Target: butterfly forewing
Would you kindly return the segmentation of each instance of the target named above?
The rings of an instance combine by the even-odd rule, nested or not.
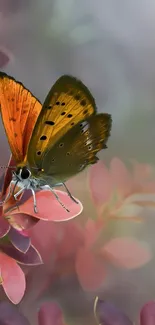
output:
[[[23,161],[26,160],[26,157],[29,141],[31,137],[34,126],[40,112],[42,106],[38,100],[33,96],[31,92],[24,87],[20,82],[18,82],[13,78],[4,73],[0,73],[0,103],[1,113],[2,119],[8,140],[13,156],[17,164],[22,164]]]
[[[40,167],[44,156],[55,143],[72,128],[82,120],[90,116],[96,112],[96,107],[94,99],[89,91],[85,85],[80,81],[73,77],[65,75],[65,76],[60,77],[51,89],[44,103],[40,114],[34,129],[33,133],[29,147],[28,154],[28,159],[30,166],[35,166]]]
[[[101,114],[92,116],[80,123],[79,123],[65,134],[62,138],[57,141],[55,145],[46,153],[42,162],[42,167],[44,170],[43,177],[54,184],[64,181],[83,170],[87,166],[96,162],[98,159],[96,155],[101,149],[106,148],[106,143],[110,134],[111,126],[111,115],[107,114]]]

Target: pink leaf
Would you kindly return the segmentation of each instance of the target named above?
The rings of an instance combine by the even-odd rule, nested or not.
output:
[[[33,198],[31,197],[19,207],[20,211],[21,213],[28,214],[36,218],[44,220],[55,221],[64,221],[72,219],[77,216],[81,213],[83,208],[81,202],[76,199],[79,203],[77,204],[69,197],[67,193],[61,191],[55,190],[60,199],[65,206],[71,212],[68,212],[63,208],[55,197],[53,193],[49,191],[41,191],[36,193],[36,197],[37,203],[38,213],[34,212]],[[17,208],[13,210],[12,210],[11,214],[18,214],[19,210]]]
[[[64,321],[63,316],[61,309],[57,303],[51,302],[45,302],[41,307],[38,314],[38,321],[39,325],[64,325]]]
[[[78,251],[76,259],[76,270],[80,284],[84,290],[95,290],[101,287],[102,284],[105,278],[105,271],[103,262],[92,253],[92,252],[85,248],[80,248]]]
[[[14,214],[13,215],[11,211],[10,214],[6,215],[5,217],[11,226],[17,230],[20,231],[27,229],[29,229],[38,223],[39,219],[35,218],[28,214],[20,213],[19,212]]]
[[[133,238],[123,237],[125,238],[117,238],[113,239],[104,245],[104,246],[101,250],[102,254],[107,256],[110,261],[114,264],[128,269],[132,269],[140,267],[144,265],[150,261],[152,257],[152,255],[149,248],[146,243],[143,243]]]
[[[0,218],[0,238],[4,237],[8,233],[10,229],[10,225],[9,224],[3,217],[2,215]]]
[[[42,264],[42,259],[39,253],[36,248],[31,245],[27,251],[25,252],[27,253],[23,253],[16,249],[14,246],[10,245],[5,245],[1,244],[0,247],[3,251],[4,253],[8,255],[14,259],[19,263],[26,265],[38,265]]]
[[[15,230],[16,229],[11,228],[8,235],[11,242],[18,250],[24,253],[26,253],[30,246],[31,242],[29,237],[23,236],[20,232]]]
[[[6,255],[1,252],[0,253],[0,259],[1,271],[2,285],[6,294],[11,301],[15,304],[18,304],[21,300],[24,294],[26,285],[25,282],[25,277],[23,272],[15,260]]]

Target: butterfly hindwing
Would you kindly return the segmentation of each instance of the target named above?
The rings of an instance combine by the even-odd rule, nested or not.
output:
[[[51,146],[51,149],[46,153],[42,162],[42,168],[44,169],[43,176],[48,181],[50,181],[50,177],[54,184],[64,181],[81,171],[87,166],[96,162],[99,159],[95,156],[101,149],[106,148],[106,143],[110,134],[112,120],[110,114],[100,114],[92,116],[82,122],[79,123],[71,129],[60,139],[56,142],[54,146]]]
[[[60,77],[51,89],[44,103],[40,114],[34,129],[28,151],[28,160],[30,166],[35,166],[39,167],[44,156],[51,146],[53,145],[69,130],[85,118],[87,118],[96,112],[96,107],[94,99],[90,92],[87,88],[82,82],[71,76],[65,75]]]
[[[0,72],[0,107],[2,119],[8,140],[14,159],[17,165],[22,163],[26,158],[28,146],[32,133],[35,124],[42,107],[41,103],[33,96],[31,92],[24,87],[20,82],[18,82],[13,78],[4,73]]]

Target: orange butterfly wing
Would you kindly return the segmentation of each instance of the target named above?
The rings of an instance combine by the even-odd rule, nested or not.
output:
[[[32,93],[23,86],[22,83],[18,82],[13,78],[4,73],[0,72],[0,106],[2,118],[5,130],[12,153],[14,159],[17,165],[22,165],[26,162],[27,156],[27,152],[30,139],[37,119],[42,107],[41,103],[34,97]]]

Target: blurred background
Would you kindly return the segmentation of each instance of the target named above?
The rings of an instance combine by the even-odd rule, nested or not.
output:
[[[108,143],[108,149],[100,153],[101,162],[88,171],[84,172],[67,183],[72,193],[83,202],[84,211],[75,221],[62,224],[51,224],[49,229],[49,224],[38,224],[31,234],[45,261],[45,265],[27,269],[27,289],[26,294],[19,307],[26,316],[35,324],[37,308],[41,302],[52,299],[60,302],[66,316],[68,324],[94,323],[92,308],[94,298],[96,294],[115,303],[134,320],[140,307],[146,300],[155,298],[154,269],[155,265],[154,256],[155,245],[154,238],[155,175],[154,170],[155,159],[154,150],[155,127],[155,4],[153,0],[49,0],[0,0],[0,69],[23,83],[42,102],[56,79],[63,74],[71,74],[82,80],[91,91],[96,100],[98,111],[111,113],[113,120],[111,137]],[[1,166],[7,164],[10,153],[3,127],[1,122],[0,133]]]

